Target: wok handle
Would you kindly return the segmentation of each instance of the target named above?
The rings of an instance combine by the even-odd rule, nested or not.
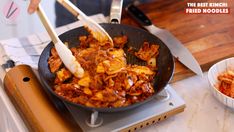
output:
[[[120,24],[121,20],[122,11],[123,1],[123,0],[112,0],[111,8],[110,13],[110,23]]]
[[[24,65],[20,65],[13,68],[7,72],[4,81],[5,90],[14,105],[30,131],[36,131],[40,132],[43,131],[56,132],[60,132],[79,131],[79,129],[66,121],[61,116],[62,113],[59,113],[50,101],[46,94],[43,90],[41,85],[38,80],[30,66]]]

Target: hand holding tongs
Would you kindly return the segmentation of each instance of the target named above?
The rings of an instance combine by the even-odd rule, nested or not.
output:
[[[75,16],[85,24],[91,31],[91,33],[95,39],[96,39],[100,42],[102,42],[109,41],[113,46],[113,41],[112,39],[106,31],[97,23],[86,15],[78,8],[72,3],[68,0],[56,0],[62,5]]]
[[[74,56],[73,56],[71,51],[63,43],[59,38],[52,26],[45,14],[43,9],[42,8],[40,4],[39,5],[37,11],[39,17],[41,21],[46,29],[54,44],[56,50],[60,58],[68,70],[77,77],[79,78],[83,77],[84,73],[84,70]]]

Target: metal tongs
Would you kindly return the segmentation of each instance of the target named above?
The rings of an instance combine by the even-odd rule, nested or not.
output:
[[[84,74],[84,70],[74,56],[73,56],[71,51],[66,46],[59,38],[54,29],[49,21],[42,8],[40,4],[39,5],[37,11],[39,17],[44,26],[53,42],[56,50],[60,58],[68,70],[74,75],[79,78],[82,78]]]
[[[68,0],[56,0],[62,5],[76,17],[77,17],[77,19],[81,20],[85,26],[86,26],[90,29],[91,33],[95,39],[96,39],[100,42],[104,42],[109,41],[113,46],[113,41],[112,39],[106,31],[97,23],[85,14],[78,8],[72,3]]]

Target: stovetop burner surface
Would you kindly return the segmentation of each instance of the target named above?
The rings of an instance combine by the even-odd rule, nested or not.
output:
[[[172,87],[168,85],[165,89],[161,92],[151,101],[145,104],[131,110],[121,112],[109,113],[98,113],[97,122],[102,124],[97,124],[95,128],[95,126],[91,127],[87,124],[87,120],[89,120],[91,116],[97,115],[97,113],[96,113],[92,115],[91,112],[80,109],[68,104],[66,104],[66,105],[83,131],[88,132],[94,132],[92,131],[99,132],[120,131],[130,131],[134,130],[153,124],[157,122],[165,119],[171,116],[183,111],[185,107],[185,103],[183,99],[178,95]]]

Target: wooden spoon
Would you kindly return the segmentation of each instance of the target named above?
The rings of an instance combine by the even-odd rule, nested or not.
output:
[[[77,77],[79,78],[83,77],[84,73],[84,70],[74,56],[73,56],[71,51],[63,43],[59,38],[51,24],[48,19],[44,12],[44,11],[40,4],[39,5],[37,11],[39,17],[44,26],[53,42],[56,50],[60,58],[68,70]]]
[[[104,42],[109,41],[113,47],[113,41],[111,37],[109,35],[105,30],[105,29],[101,27],[98,23],[93,20],[85,14],[78,8],[72,3],[68,0],[56,0],[62,5],[75,16],[84,23],[84,25],[88,27],[91,31],[91,33],[95,39],[96,39],[100,42]]]

